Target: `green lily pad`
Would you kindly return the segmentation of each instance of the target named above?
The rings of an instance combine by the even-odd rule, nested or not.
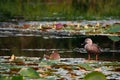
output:
[[[104,63],[101,65],[106,66],[120,66],[120,62],[111,62],[107,63]]]
[[[38,71],[37,73],[34,69],[27,67],[29,68],[22,68],[19,72],[19,74],[26,77],[35,78],[39,78],[39,76]]]
[[[59,62],[58,60],[41,60],[41,63],[40,61],[39,66],[42,66],[51,65],[55,64]]]
[[[0,64],[0,67],[9,68],[12,66],[8,64]]]
[[[22,57],[22,59],[18,58],[16,59],[12,62],[24,62],[25,61]]]
[[[47,80],[43,78],[38,78],[40,79],[35,79],[38,80]]]
[[[23,77],[24,76],[13,76],[11,80],[24,80]]]
[[[118,25],[114,26],[112,26],[106,31],[109,32],[116,32],[120,31],[120,26]]]
[[[107,80],[104,74],[100,72],[96,71],[94,71],[92,72],[87,74],[84,78],[84,80]]]
[[[0,75],[0,80],[10,80],[10,78],[8,77],[1,77]]]
[[[109,36],[107,37],[113,41],[120,41],[120,37],[118,36]]]
[[[54,77],[50,77],[50,79],[48,76],[47,80],[56,80]]]
[[[90,64],[84,63],[80,63],[78,66],[86,70],[94,70],[94,68],[89,65]]]

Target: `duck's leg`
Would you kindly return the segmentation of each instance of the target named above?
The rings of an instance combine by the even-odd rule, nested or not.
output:
[[[88,60],[90,60],[90,53],[88,53]]]

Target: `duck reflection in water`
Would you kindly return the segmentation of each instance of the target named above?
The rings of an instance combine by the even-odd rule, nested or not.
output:
[[[101,51],[99,46],[98,45],[93,43],[92,39],[88,38],[86,38],[85,41],[85,46],[84,47],[88,54],[88,60],[90,60],[91,56],[91,54],[95,54],[96,56],[96,60],[98,60],[98,55]]]

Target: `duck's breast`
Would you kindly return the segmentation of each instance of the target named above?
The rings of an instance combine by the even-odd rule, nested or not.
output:
[[[87,44],[86,43],[85,48],[88,53],[96,53],[94,54],[100,53],[100,49],[98,45],[94,44],[90,45],[92,44]]]

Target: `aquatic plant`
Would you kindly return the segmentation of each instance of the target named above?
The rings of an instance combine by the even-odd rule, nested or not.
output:
[[[107,80],[104,74],[100,72],[94,71],[92,72],[87,74],[84,78],[84,80]]]
[[[38,58],[36,62],[36,58],[29,59],[26,57],[21,57],[27,61],[24,61],[25,64],[21,65],[14,64],[14,62],[9,62],[11,61],[6,62],[5,63],[6,59],[1,59],[0,70],[0,80],[25,80],[29,79],[40,80],[48,80],[65,79],[77,79],[94,80],[98,79],[102,80],[106,80],[106,76],[112,75],[112,72],[108,72],[111,70],[113,71],[113,73],[119,77],[119,69],[120,62],[99,62],[93,61],[85,62],[87,61],[82,61],[79,59],[61,59],[61,61],[49,60],[44,61],[44,60],[39,61],[39,59]],[[118,72],[114,73],[114,70],[118,71]],[[5,64],[8,63],[10,64]],[[40,65],[35,65],[38,64]],[[100,78],[95,78],[98,77]],[[76,62],[77,60],[77,64]],[[34,62],[35,61],[35,64]],[[8,75],[10,76],[7,76]]]
[[[19,72],[19,74],[26,77],[35,78],[39,78],[39,75],[36,71],[29,67],[25,67],[27,68],[22,68]]]
[[[66,1],[62,0],[63,1],[55,0],[51,1],[45,0],[46,1],[41,0],[33,1],[29,0],[19,1],[21,0],[16,0],[12,1],[6,0],[5,1],[1,0],[0,3],[0,12],[1,10],[0,17],[1,17],[0,20],[3,21],[8,21],[9,19],[18,20],[22,19],[29,20],[71,20],[88,19],[105,19],[107,17],[113,18],[110,16],[116,17],[114,18],[119,18],[120,10],[119,12],[120,4],[119,6],[120,1],[118,0],[111,0],[108,2],[109,1],[100,0],[102,1],[94,0],[95,1],[89,0],[90,1],[86,0],[64,0]],[[43,9],[44,6],[44,11]]]

